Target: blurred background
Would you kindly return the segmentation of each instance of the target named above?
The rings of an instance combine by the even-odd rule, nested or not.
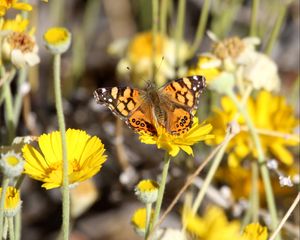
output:
[[[107,149],[108,159],[100,173],[93,178],[93,182],[89,182],[72,192],[73,198],[78,200],[78,205],[73,206],[73,214],[71,239],[124,240],[138,239],[130,225],[130,218],[135,209],[141,205],[134,196],[133,189],[139,179],[156,177],[160,173],[163,151],[157,151],[156,147],[140,143],[137,136],[113,115],[106,107],[97,105],[93,97],[93,91],[99,87],[118,86],[141,86],[140,82],[132,81],[133,77],[125,62],[120,62],[126,55],[126,45],[139,33],[151,31],[152,25],[152,0],[121,0],[117,1],[103,0],[72,0],[67,1],[57,0],[41,1],[33,0],[28,2],[33,5],[33,11],[29,13],[30,25],[35,28],[41,61],[39,65],[29,70],[28,79],[31,89],[24,99],[20,123],[17,130],[17,136],[36,135],[58,129],[53,93],[52,56],[44,47],[42,37],[47,28],[54,26],[67,27],[72,34],[72,44],[70,50],[62,56],[62,81],[63,101],[67,128],[85,129],[89,134],[99,136]],[[278,39],[272,51],[271,56],[277,64],[282,83],[280,93],[287,96],[299,117],[299,76],[299,37],[300,21],[299,1],[293,1],[282,14],[284,1],[274,0],[261,0],[257,18],[257,35],[261,40],[260,50],[264,50],[277,20],[281,13],[283,24]],[[22,196],[23,201],[22,230],[22,240],[55,239],[59,231],[61,223],[61,196],[58,189],[47,191],[41,188],[39,182],[26,178],[24,182]],[[247,37],[249,32],[252,0],[212,0],[209,12],[206,28],[214,33],[221,39],[230,36]],[[210,150],[201,145],[201,154],[195,154],[195,161],[191,158],[183,162],[187,157],[183,154],[179,155],[172,164],[164,205],[168,205],[183,184],[188,173],[192,171],[194,165],[198,165]],[[192,44],[196,34],[199,18],[204,2],[200,0],[186,0],[185,9],[183,38],[187,44]],[[175,38],[179,1],[168,0],[166,33],[171,37]],[[196,56],[210,49],[212,41],[205,35],[194,56],[184,58],[184,65],[192,64]],[[162,226],[176,227],[180,226],[179,208],[168,217]],[[2,137],[5,133],[3,108],[1,108],[0,128]],[[205,94],[200,105],[210,103],[208,94]],[[118,136],[126,141],[116,141]],[[173,77],[180,77],[180,70]],[[166,80],[173,80],[168,75]],[[199,118],[206,119],[205,114]],[[141,82],[148,79],[140,79]]]

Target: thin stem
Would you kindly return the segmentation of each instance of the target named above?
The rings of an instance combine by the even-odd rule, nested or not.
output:
[[[63,205],[63,221],[62,225],[63,231],[63,240],[69,240],[69,230],[70,208],[70,199],[69,192],[68,169],[67,148],[66,139],[66,135],[65,122],[63,112],[62,98],[61,89],[60,68],[61,64],[61,58],[60,54],[54,54],[54,85],[55,99],[57,115],[58,119],[58,123],[61,135],[62,148],[63,168]]]
[[[212,179],[215,174],[218,167],[223,157],[227,146],[233,136],[233,134],[231,133],[227,133],[224,142],[222,146],[218,152],[214,160],[213,161],[208,173],[204,181],[201,189],[197,195],[197,196],[192,206],[192,213],[195,214],[199,208],[204,197],[210,184]]]
[[[239,101],[232,89],[227,92],[227,94],[235,104],[239,111],[243,116],[249,129],[251,135],[254,142],[255,147],[257,151],[258,157],[258,162],[260,166],[260,169],[266,193],[266,198],[271,218],[271,229],[274,230],[278,223],[278,220],[276,207],[272,188],[269,174],[268,169],[265,164],[265,158],[261,143],[257,132],[256,131],[255,127],[248,113],[244,107]],[[277,239],[281,239],[279,235]]]
[[[154,214],[152,227],[151,227],[150,231],[152,230],[153,226],[155,226],[158,220],[160,213],[162,203],[164,194],[165,188],[168,172],[170,161],[170,157],[168,153],[166,151],[164,158],[164,162],[162,174],[158,192],[158,197],[156,202]]]
[[[148,238],[150,226],[150,222],[152,209],[152,203],[147,203],[146,206],[146,227],[145,240],[149,239]]]
[[[204,0],[203,7],[202,5],[201,15],[199,19],[196,35],[190,51],[190,56],[196,55],[195,54],[197,50],[201,44],[204,34],[206,28],[209,11],[211,0]]]
[[[175,50],[176,66],[181,66],[182,62],[181,63],[179,57],[180,45],[182,42],[183,37],[184,33],[185,12],[186,4],[186,0],[179,0],[178,5],[178,11],[176,27],[175,44]]]
[[[10,83],[7,81],[6,81],[3,86],[3,91],[5,102],[5,113],[6,119],[5,117],[8,133],[8,144],[10,144],[13,140],[15,136],[15,131],[14,116],[13,105],[13,101],[10,87]]]
[[[165,36],[166,35],[167,23],[168,4],[169,0],[163,0],[161,1],[160,10],[160,32],[162,36]]]
[[[15,240],[18,240],[22,239],[20,238],[21,234],[21,216],[22,212],[20,208],[20,210],[15,217]]]
[[[259,4],[259,0],[253,0],[252,3],[251,21],[250,28],[250,36],[257,36],[257,16]]]
[[[8,217],[8,221],[9,233],[9,239],[11,240],[15,240],[14,227],[14,221],[13,223],[14,218],[12,217]]]
[[[153,83],[156,83],[156,75],[155,71],[156,68],[155,63],[157,52],[157,45],[158,21],[159,11],[158,4],[158,0],[153,0],[152,3],[152,51],[152,74],[151,78],[153,81]]]
[[[259,206],[259,193],[258,188],[259,176],[259,172],[257,162],[252,162],[251,166],[252,172],[252,196],[251,202],[252,204],[252,222],[258,222]]]
[[[288,218],[291,214],[299,202],[300,200],[300,192],[298,192],[298,194],[293,203],[290,207],[285,215],[276,229],[271,236],[269,240],[274,240],[277,234],[278,234],[280,230],[283,226],[285,222],[286,222]]]
[[[2,238],[3,234],[3,229],[4,213],[4,206],[6,194],[7,189],[9,182],[9,178],[8,178],[4,176],[2,182],[1,190],[0,205],[0,239]]]
[[[281,29],[286,15],[287,10],[287,6],[286,4],[282,4],[284,5],[279,8],[279,14],[275,23],[275,26],[274,26],[269,40],[266,47],[265,52],[266,54],[270,55],[275,44],[278,38],[279,33]]]
[[[17,82],[17,93],[15,98],[14,107],[14,122],[15,126],[17,126],[19,121],[21,111],[23,95],[22,90],[23,84],[25,83],[27,74],[27,69],[24,67],[19,70],[19,72]]]
[[[202,170],[211,160],[217,153],[221,147],[225,144],[226,139],[224,139],[224,141],[215,148],[196,170],[190,177],[188,177],[185,183],[177,194],[176,196],[166,210],[162,215],[157,223],[153,227],[153,231],[161,224],[168,214],[173,208],[185,191],[193,182],[195,178],[199,175]]]

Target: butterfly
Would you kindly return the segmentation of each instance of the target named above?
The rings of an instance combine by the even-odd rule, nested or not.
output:
[[[117,116],[136,132],[143,132],[150,135],[157,135],[157,129],[160,125],[173,135],[180,135],[184,133],[192,126],[194,113],[198,106],[200,95],[206,86],[206,81],[204,76],[194,76],[184,77],[170,82],[158,89],[151,83],[149,83],[145,90],[127,87],[121,87],[99,88],[94,91],[94,96],[98,104],[104,104]]]

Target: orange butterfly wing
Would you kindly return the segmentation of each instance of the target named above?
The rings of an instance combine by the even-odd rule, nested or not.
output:
[[[122,120],[124,120],[127,125],[136,131],[143,131],[151,135],[156,135],[156,129],[152,121],[150,111],[146,108],[142,98],[141,99],[141,94],[144,94],[144,91],[127,87],[123,88],[117,87],[110,88],[100,88],[94,91],[94,96],[98,104],[104,104],[117,116]]]
[[[192,126],[194,114],[193,111],[197,109],[199,102],[200,95],[206,86],[205,78],[201,76],[193,76],[189,77],[186,77],[173,81],[162,87],[159,91],[160,94],[168,99],[172,103],[167,106],[162,106],[167,114],[167,120],[165,124],[166,129],[172,134],[176,134],[178,135],[182,134],[188,130]]]

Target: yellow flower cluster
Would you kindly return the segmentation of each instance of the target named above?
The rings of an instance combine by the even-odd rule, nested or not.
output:
[[[285,98],[279,96],[273,95],[269,92],[265,91],[260,91],[255,98],[249,98],[245,107],[249,113],[255,126],[260,134],[260,139],[265,153],[277,158],[283,163],[290,166],[293,162],[293,156],[286,147],[291,146],[296,146],[298,142],[295,139],[281,136],[268,135],[268,131],[277,132],[282,135],[287,134],[293,134],[295,129],[299,124],[299,120],[294,116],[292,107],[287,104]],[[257,159],[257,152],[252,139],[245,124],[245,120],[240,114],[237,120],[241,127],[242,131],[231,140],[227,148],[229,166],[237,167],[242,160],[249,155]],[[214,109],[214,115],[208,120],[214,127],[212,132],[216,137],[206,142],[210,144],[219,144],[224,138],[227,124],[234,119],[238,112],[236,107],[230,98],[225,96],[221,100],[221,109]]]

